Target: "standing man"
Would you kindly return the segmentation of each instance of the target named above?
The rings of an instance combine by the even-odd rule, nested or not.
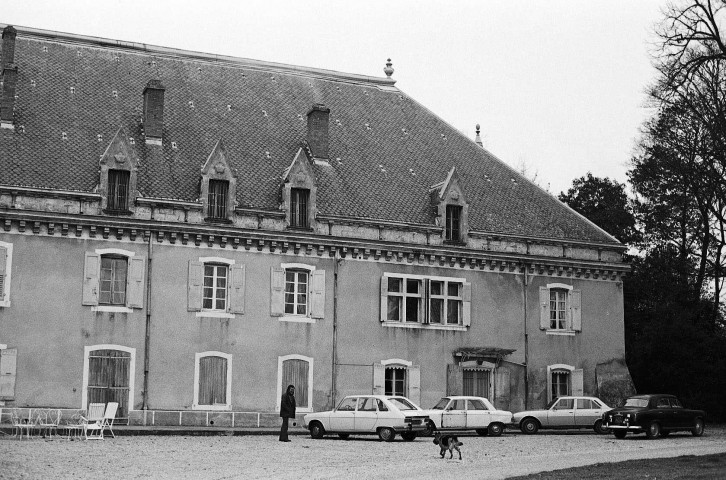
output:
[[[295,418],[296,410],[296,403],[294,395],[295,388],[293,385],[289,385],[286,392],[281,396],[280,416],[282,420],[281,430],[279,440],[283,442],[290,442],[288,435],[288,422],[289,418]]]

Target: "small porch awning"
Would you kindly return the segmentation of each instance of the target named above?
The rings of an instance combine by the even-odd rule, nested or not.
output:
[[[453,354],[455,358],[459,359],[459,362],[463,362],[473,360],[494,360],[494,363],[498,366],[505,357],[516,351],[515,349],[508,349],[496,347],[462,347],[454,350]]]

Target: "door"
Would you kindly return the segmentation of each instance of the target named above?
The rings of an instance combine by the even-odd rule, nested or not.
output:
[[[566,427],[575,425],[574,414],[574,398],[561,398],[552,406],[548,412],[548,422],[550,427]]]
[[[352,432],[354,428],[355,411],[358,397],[345,397],[339,404],[336,410],[330,413],[330,430],[334,432]]]
[[[575,401],[575,422],[577,426],[593,426],[596,421],[601,417],[602,411],[596,403],[589,399],[577,398]]]
[[[452,399],[448,406],[444,410],[442,417],[442,428],[462,428],[466,427],[466,403],[464,399]]]
[[[467,399],[467,412],[466,428],[486,428],[491,421],[491,413],[486,406],[481,400],[473,399]]]
[[[367,397],[359,397],[358,402],[358,408],[355,414],[354,426],[355,432],[375,432],[378,416],[375,398]]]
[[[99,403],[118,402],[119,406],[114,423],[128,424],[128,417],[131,353],[117,350],[94,350],[89,353],[88,392],[88,403]]]

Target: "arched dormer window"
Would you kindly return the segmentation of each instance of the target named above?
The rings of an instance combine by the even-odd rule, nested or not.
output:
[[[317,189],[311,160],[303,148],[300,148],[291,164],[284,172],[281,196],[282,196],[282,208],[285,212],[288,228],[294,229],[309,230],[314,228],[316,207],[316,193]]]
[[[236,197],[236,174],[228,165],[222,140],[219,140],[212,151],[202,168],[201,173],[200,199],[202,200],[205,221],[214,222],[230,223],[233,217]]]
[[[138,161],[134,151],[128,143],[129,136],[121,127],[109,144],[100,161],[99,192],[101,196],[101,206],[104,213],[115,215],[130,215],[137,195],[137,165]]]
[[[456,169],[452,167],[444,181],[430,187],[431,201],[436,217],[436,224],[443,227],[442,237],[445,243],[457,244],[466,243],[468,236],[468,204],[465,198]]]

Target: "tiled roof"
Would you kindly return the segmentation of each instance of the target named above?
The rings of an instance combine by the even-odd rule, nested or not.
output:
[[[312,105],[320,102],[330,109],[330,166],[315,165],[318,185],[317,207],[321,214],[431,225],[433,220],[428,187],[443,181],[455,165],[469,205],[469,227],[476,231],[532,237],[616,244],[615,240],[536,186],[385,80],[290,67],[256,61],[216,61],[186,52],[163,49],[115,47],[94,42],[26,32],[19,27],[14,60],[18,70],[14,123],[25,130],[0,130],[0,184],[92,192],[99,182],[99,159],[120,126],[132,137],[139,160],[138,190],[141,196],[194,201],[199,197],[200,170],[219,138],[223,139],[227,161],[238,173],[237,199],[240,206],[271,210],[278,209],[280,180],[307,133],[307,113]],[[142,131],[142,91],[150,79],[159,79],[166,86],[163,147],[146,145]]]

